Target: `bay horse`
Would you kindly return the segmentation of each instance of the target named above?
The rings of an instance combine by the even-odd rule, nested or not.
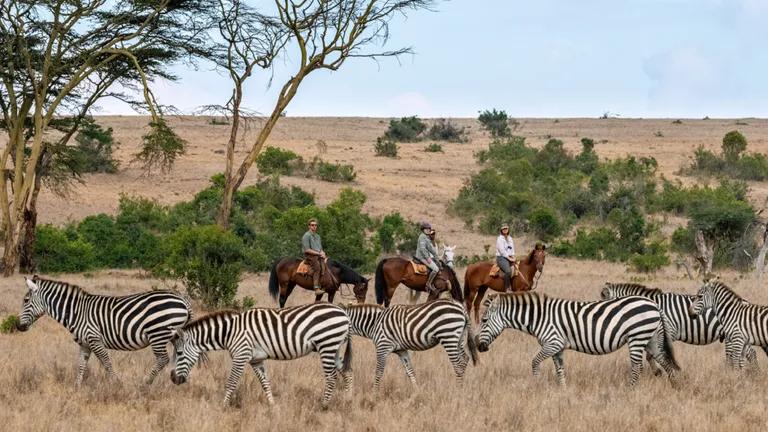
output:
[[[471,315],[472,307],[474,302],[475,322],[479,322],[479,309],[488,287],[499,292],[504,292],[504,282],[502,272],[496,278],[489,275],[494,262],[486,261],[468,265],[465,273],[464,294],[467,313]],[[519,271],[512,281],[512,291],[528,291],[535,288],[535,282],[534,278],[537,272],[542,272],[545,263],[546,253],[546,246],[541,243],[537,243],[532,251],[524,258],[516,263]]]
[[[410,260],[402,257],[383,258],[377,266],[375,276],[375,291],[377,304],[383,304],[388,307],[396,289],[401,283],[410,289],[421,292],[427,292],[426,284],[428,275],[415,274]],[[434,282],[437,293],[429,293],[428,301],[436,299],[441,292],[450,291],[451,297],[455,300],[461,302],[462,298],[461,285],[453,269],[447,265],[443,265]]]
[[[277,301],[279,296],[279,307],[283,308],[289,296],[297,285],[301,287],[314,292],[312,274],[296,274],[295,270],[303,260],[299,258],[285,257],[276,261],[271,268],[268,287],[270,296]],[[335,295],[341,284],[353,284],[353,293],[358,303],[365,303],[369,280],[358,273],[350,267],[330,258],[327,263],[333,278],[329,278],[327,273],[321,281],[321,284],[328,296],[328,301],[332,303]],[[315,302],[319,302],[322,298],[322,294],[315,296]]]

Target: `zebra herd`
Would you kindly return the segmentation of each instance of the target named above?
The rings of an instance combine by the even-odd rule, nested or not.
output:
[[[533,374],[538,376],[542,361],[552,357],[559,385],[565,383],[563,352],[568,349],[590,354],[607,354],[627,345],[630,353],[630,385],[635,384],[643,368],[643,353],[654,368],[656,363],[672,379],[679,370],[672,348],[672,340],[698,345],[724,341],[727,361],[732,367],[743,368],[745,360],[756,367],[755,344],[768,353],[768,307],[750,304],[720,281],[705,282],[696,295],[671,294],[640,285],[606,283],[600,292],[601,300],[589,302],[561,299],[534,292],[498,294],[485,299],[479,331],[475,337],[465,306],[452,300],[437,300],[418,305],[395,305],[388,307],[367,304],[343,305],[317,303],[283,309],[255,308],[242,312],[220,311],[195,320],[189,303],[182,297],[170,291],[153,291],[124,296],[93,295],[72,284],[35,277],[26,280],[27,290],[17,328],[24,332],[45,313],[64,326],[80,347],[76,386],[81,384],[90,354],[94,353],[110,376],[115,376],[107,350],[135,351],[151,345],[156,360],[147,380],[148,385],[170,361],[167,351],[169,341],[173,346],[172,383],[181,384],[188,381],[193,364],[205,361],[206,351],[227,350],[232,359],[224,400],[228,404],[248,364],[254,370],[269,403],[275,403],[264,362],[269,359],[290,360],[318,352],[325,380],[322,403],[326,407],[335,390],[337,380],[342,378],[345,391],[352,387],[352,335],[372,339],[376,350],[375,391],[379,388],[388,354],[397,354],[411,383],[417,383],[409,352],[428,350],[440,344],[445,350],[458,380],[462,380],[469,362],[477,363],[478,351],[485,352],[506,327],[535,336],[542,347],[532,361]]]

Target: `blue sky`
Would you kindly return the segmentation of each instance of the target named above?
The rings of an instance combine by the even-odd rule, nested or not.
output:
[[[455,0],[436,3],[435,12],[419,11],[392,23],[388,49],[411,45],[417,54],[396,60],[387,58],[378,63],[362,59],[352,59],[336,72],[314,72],[304,83],[287,111],[289,116],[372,116],[475,117],[479,110],[496,107],[518,117],[596,117],[607,111],[626,117],[768,117],[768,0],[541,0],[537,1]],[[161,103],[172,104],[187,113],[204,104],[223,103],[228,97],[230,85],[225,76],[204,67],[197,72],[178,67],[179,83],[156,82],[155,92]],[[265,73],[246,88],[246,106],[261,112],[270,112],[278,85],[267,89]],[[291,58],[283,58],[275,71],[275,83],[281,82],[292,68]],[[130,108],[112,102],[103,104],[102,113],[130,114]]]

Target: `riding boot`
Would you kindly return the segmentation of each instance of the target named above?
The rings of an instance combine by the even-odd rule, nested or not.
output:
[[[427,282],[426,287],[428,292],[438,294],[437,290],[434,284],[434,279],[437,277],[438,273],[433,271],[429,273]]]

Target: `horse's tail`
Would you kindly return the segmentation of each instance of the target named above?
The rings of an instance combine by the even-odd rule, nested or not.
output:
[[[277,267],[280,261],[278,258],[273,264],[270,271],[269,281],[268,288],[269,293],[273,300],[277,302],[280,288],[279,286],[278,275]]]
[[[383,266],[387,260],[386,258],[381,260],[377,266],[375,273],[375,288],[376,300],[377,304],[383,304],[385,300],[386,294],[386,283],[384,275]]]
[[[450,277],[451,292],[451,296],[455,301],[462,302],[465,300],[462,294],[462,288],[457,276],[455,272],[452,268],[448,266],[444,266]]]
[[[469,314],[465,312],[465,330],[464,328],[467,343],[467,347],[469,350],[470,357],[473,365],[476,365],[478,361],[478,351],[475,339],[470,322]]]

